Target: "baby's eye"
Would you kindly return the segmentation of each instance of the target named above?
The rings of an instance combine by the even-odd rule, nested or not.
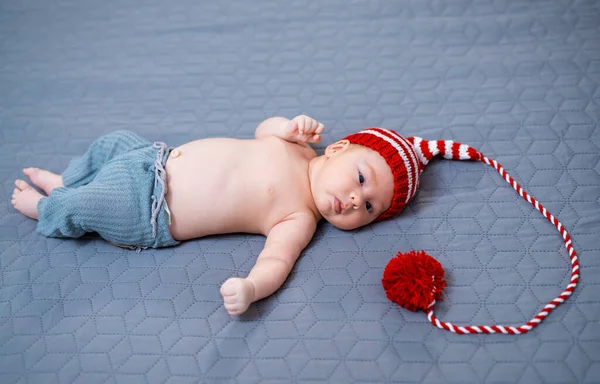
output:
[[[366,205],[366,208],[369,213],[373,212],[372,211],[372,207],[371,203],[367,201],[365,205]]]
[[[359,179],[360,185],[364,185],[363,184],[365,180],[364,179],[364,177],[360,171],[359,174]]]

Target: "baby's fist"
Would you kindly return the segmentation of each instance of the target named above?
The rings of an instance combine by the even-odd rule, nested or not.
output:
[[[306,143],[306,142],[317,143],[321,141],[321,135],[324,130],[324,125],[318,122],[314,119],[308,116],[303,115],[299,115],[288,122],[286,128],[287,136],[294,141]]]
[[[239,315],[245,312],[249,306],[253,302],[254,292],[254,287],[252,283],[246,279],[238,278],[229,278],[221,287],[220,292],[224,301],[224,306],[230,315]]]

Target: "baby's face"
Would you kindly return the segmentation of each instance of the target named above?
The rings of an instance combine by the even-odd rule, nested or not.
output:
[[[345,139],[326,148],[325,159],[322,166],[314,176],[311,187],[315,203],[323,218],[338,228],[345,230],[351,230],[369,224],[390,207],[393,194],[394,182],[391,170],[384,159],[377,152],[365,147],[357,145],[350,145]]]

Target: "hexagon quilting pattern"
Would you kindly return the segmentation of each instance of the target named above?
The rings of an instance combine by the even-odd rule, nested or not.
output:
[[[598,1],[384,0],[195,1],[0,1],[0,383],[114,383],[261,382],[600,383],[600,250],[597,239],[600,229],[600,10]],[[468,143],[503,164],[509,173],[566,225],[581,260],[581,283],[573,296],[536,329],[523,336],[481,335],[458,336],[432,327],[423,314],[404,311],[387,300],[380,283],[382,269],[396,252],[423,248],[442,262],[450,280],[445,301],[437,306],[438,317],[460,324],[522,324],[565,288],[570,274],[567,254],[557,230],[510,188],[493,169],[479,163],[435,161],[424,171],[419,194],[399,218],[345,233],[323,223],[282,289],[270,298],[254,304],[244,316],[232,319],[222,308],[218,288],[227,277],[248,273],[265,241],[261,236],[231,235],[190,241],[175,248],[134,252],[119,249],[91,235],[79,240],[48,239],[36,234],[34,222],[18,214],[9,203],[14,181],[24,166],[40,166],[60,173],[74,155],[81,154],[96,136],[118,129],[131,129],[148,138],[177,145],[196,138],[222,136],[251,138],[256,125],[267,116],[309,114],[324,122],[328,130],[318,150],[348,133],[369,126],[381,126],[430,139],[452,139]]]

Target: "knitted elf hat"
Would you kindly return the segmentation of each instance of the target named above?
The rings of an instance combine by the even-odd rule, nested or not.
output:
[[[565,290],[556,298],[548,303],[538,314],[525,324],[518,326],[493,325],[459,326],[441,321],[434,316],[433,310],[436,300],[441,300],[442,291],[446,284],[444,280],[444,271],[440,263],[423,251],[404,253],[399,252],[388,264],[384,270],[382,283],[388,299],[412,311],[419,309],[425,310],[429,321],[437,327],[460,334],[485,333],[522,334],[534,328],[571,295],[579,280],[579,267],[577,255],[571,244],[570,236],[560,222],[552,215],[534,198],[525,192],[513,178],[509,176],[500,164],[467,145],[447,140],[428,141],[418,137],[410,137],[404,138],[392,130],[377,128],[370,128],[346,137],[349,142],[370,148],[378,152],[385,160],[392,171],[394,178],[394,192],[390,208],[378,217],[377,221],[392,217],[401,212],[417,191],[421,174],[431,159],[440,154],[447,159],[480,161],[494,167],[501,175],[517,192],[523,198],[530,203],[556,227],[562,236],[569,254],[572,268],[571,279]]]

